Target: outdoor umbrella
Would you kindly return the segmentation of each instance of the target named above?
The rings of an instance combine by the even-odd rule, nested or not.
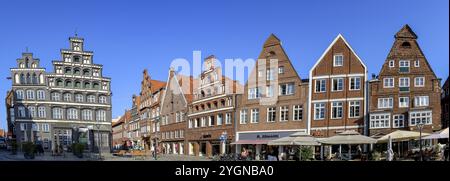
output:
[[[377,140],[360,134],[357,132],[353,130],[348,130],[331,137],[322,139],[320,141],[321,143],[331,145],[340,145],[344,144],[344,145],[373,144],[377,142]],[[349,159],[351,159],[351,148],[349,145]],[[340,146],[339,152],[341,155],[341,148]]]
[[[442,139],[449,138],[449,128],[447,128],[437,133],[434,133],[428,136],[424,137],[424,139]]]
[[[385,143],[389,141],[389,137],[391,137],[392,141],[396,142],[403,141],[407,141],[420,138],[420,134],[419,132],[411,131],[397,130],[378,139],[377,141],[379,142],[383,142]],[[427,133],[422,133],[423,136],[431,135]]]

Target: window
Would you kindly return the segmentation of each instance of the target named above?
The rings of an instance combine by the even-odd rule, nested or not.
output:
[[[288,84],[283,84],[279,85],[279,95],[290,95],[294,94],[294,83],[286,83]]]
[[[244,109],[240,111],[240,124],[247,124],[248,120],[247,109]]]
[[[94,70],[93,72],[93,76],[97,77],[101,74],[99,74],[99,70]]]
[[[255,87],[257,88],[250,88],[248,91],[248,99],[255,99],[260,98],[261,95],[259,87]]]
[[[106,121],[106,111],[104,110],[98,110],[96,113],[96,120],[99,121]]]
[[[266,70],[266,80],[274,80],[274,70],[273,69],[270,69]]]
[[[383,80],[383,84],[384,86],[382,87],[387,88],[393,88],[394,86],[394,78],[384,78]]]
[[[285,69],[284,71],[284,66],[279,66],[278,69],[278,74],[284,74],[284,73]]]
[[[289,110],[288,106],[284,106],[280,107],[280,122],[287,121],[289,120],[289,116],[288,116],[289,114]]]
[[[35,118],[36,116],[36,107],[31,106],[29,107],[28,108],[28,117],[31,118]]]
[[[51,97],[52,101],[60,101],[61,97],[60,98],[60,93],[56,92],[55,92],[51,94]]]
[[[26,125],[28,124],[24,123],[21,123],[20,126],[20,130],[23,131],[27,130],[27,126]]]
[[[223,114],[218,114],[217,117],[217,125],[222,125],[223,121]]]
[[[46,108],[44,107],[38,107],[38,117],[41,118],[45,118],[46,116]]]
[[[343,89],[343,83],[344,79],[342,78],[333,78],[332,81],[332,91],[342,91]]]
[[[276,107],[269,107],[271,108],[267,108],[267,122],[275,122],[276,116]]]
[[[201,127],[206,127],[206,122],[205,117],[202,117],[201,120]]]
[[[18,117],[23,118],[25,118],[26,117],[25,108],[26,107],[20,106],[18,108]]]
[[[303,116],[303,110],[301,105],[294,105],[293,108],[293,120],[296,121],[302,120]]]
[[[83,102],[83,95],[81,94],[76,94],[75,97],[75,101],[78,102]]]
[[[321,120],[325,119],[325,103],[315,103],[314,106],[314,119],[317,120]]]
[[[334,67],[343,66],[343,55],[341,54],[337,54],[339,55],[334,55],[333,61],[333,65]]]
[[[394,115],[393,118],[393,128],[401,128],[405,126],[404,123],[404,117],[405,119],[404,115]]]
[[[343,116],[343,102],[332,102],[331,105],[332,103],[331,112],[331,119],[341,119]]]
[[[211,126],[214,126],[215,124],[215,117],[213,116],[209,116],[208,119],[209,124],[207,125]]]
[[[49,124],[42,124],[42,131],[45,132],[49,132],[50,130],[49,126],[50,128]]]
[[[405,107],[409,107],[409,97],[399,97],[399,107],[401,108]]]
[[[64,97],[64,101],[67,102],[71,102],[72,100],[72,95],[69,93],[65,93],[63,97]]]
[[[425,77],[416,77],[415,80],[415,87],[424,87],[425,85]]]
[[[68,110],[67,108],[67,119],[72,120],[77,120],[78,118],[78,110],[73,108],[69,108]]]
[[[374,114],[370,116],[370,128],[389,128],[390,126],[390,114]]]
[[[395,67],[395,61],[394,60],[390,60],[389,63],[389,67],[392,67],[390,68]]]
[[[269,85],[267,86],[266,87],[266,97],[273,97],[273,93],[274,95],[273,90],[274,86],[270,85]]]
[[[63,109],[61,108],[53,108],[52,111],[52,115],[53,119],[63,119]]]
[[[415,99],[415,107],[420,107],[429,106],[429,97],[427,96],[415,96],[414,101]]]
[[[40,100],[45,100],[45,91],[43,90],[38,90],[37,93],[37,99]]]
[[[84,110],[82,110],[82,120],[87,121],[92,121],[93,119],[93,114],[92,110],[86,109]]]
[[[263,70],[259,70],[258,73],[258,77],[262,77],[263,72],[261,71]]]
[[[225,118],[225,124],[231,124],[231,113],[226,113]]]
[[[315,81],[315,92],[326,92],[326,79],[319,79]]]
[[[410,120],[409,125],[411,126],[415,126],[421,122],[422,123],[427,125],[432,124],[432,112],[430,111],[419,111],[415,112],[410,112]]]
[[[251,123],[258,123],[259,121],[259,109],[252,109],[251,112]]]
[[[400,78],[399,79],[399,87],[409,87],[410,83],[409,85],[410,80],[409,82],[409,77],[402,77]]]
[[[400,70],[400,72],[405,73],[409,72],[410,62],[411,61],[404,60],[400,60],[399,64]]]
[[[107,100],[106,96],[100,96],[99,99],[99,103],[106,104],[107,102]]]
[[[420,67],[420,61],[419,60],[415,60],[415,67]]]
[[[361,109],[361,102],[359,101],[349,101],[349,118],[359,118],[361,114],[360,115]]]
[[[350,90],[360,90],[361,84],[361,78],[359,77],[351,77],[349,78],[350,82]]]
[[[188,122],[188,127],[189,129],[193,128],[193,123],[192,119],[189,119]],[[153,123],[153,127],[152,132],[155,132],[155,126]]]
[[[87,102],[91,103],[95,103],[95,96],[93,95],[88,95],[87,98]]]
[[[30,100],[31,100],[35,99],[35,94],[34,90],[28,90],[26,91],[27,99]]]
[[[16,94],[17,100],[23,100],[24,98],[24,91],[22,90],[16,90]]]
[[[378,108],[393,108],[393,98],[378,98]]]

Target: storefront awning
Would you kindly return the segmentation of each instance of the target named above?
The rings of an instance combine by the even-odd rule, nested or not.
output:
[[[266,144],[271,140],[241,140],[237,141],[230,144],[242,145],[249,144],[247,145],[258,144]]]

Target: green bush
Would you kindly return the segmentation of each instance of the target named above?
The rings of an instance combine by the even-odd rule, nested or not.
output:
[[[84,157],[83,156],[83,154],[85,147],[85,145],[83,144],[78,143],[74,143],[73,145],[72,143],[72,151],[74,155],[80,158]]]
[[[373,151],[372,158],[373,161],[377,161],[381,160],[381,153],[376,151],[374,153]]]
[[[299,147],[300,151],[299,153],[301,157],[301,161],[305,161],[312,160],[314,155],[313,156],[313,151],[312,147],[306,146],[302,146],[300,149]]]
[[[22,145],[22,149],[24,153],[24,157],[27,159],[34,159],[35,155],[36,147],[34,143],[30,142],[24,142]]]

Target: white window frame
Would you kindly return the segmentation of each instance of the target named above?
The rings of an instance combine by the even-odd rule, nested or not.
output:
[[[37,90],[37,100],[45,100],[45,91],[43,90]]]
[[[17,90],[15,91],[16,93],[16,99],[19,100],[23,100],[25,98],[24,95],[24,91],[22,90]]]
[[[414,80],[414,86],[417,87],[424,87],[425,85],[425,77],[421,76],[422,77],[415,77]],[[420,83],[422,84],[419,84]]]
[[[401,114],[395,114],[397,115],[393,115],[393,119],[392,126],[394,128],[401,128],[405,127],[405,115]]]
[[[415,107],[424,107],[429,106],[429,96],[415,96],[414,99],[414,103]]]
[[[46,118],[46,107],[42,106],[39,106],[38,109],[38,117],[41,118]]]
[[[218,114],[216,120],[217,118],[217,125],[222,125],[223,123],[223,114]]]
[[[247,109],[242,109],[240,112],[240,124],[247,124],[248,120],[248,113]]]
[[[260,116],[259,113],[259,109],[255,108],[257,109],[251,109],[251,123],[259,123]],[[256,117],[257,119],[254,118]]]
[[[393,77],[389,77],[387,78],[383,78],[383,88],[394,88],[395,84],[395,79]],[[388,86],[387,84],[388,82]]]
[[[343,105],[345,104],[342,102],[338,101],[336,102],[331,102],[331,112],[330,110],[331,115],[331,119],[342,119],[344,116]],[[336,118],[334,115],[335,111],[337,112],[336,114]],[[339,117],[339,113],[340,111],[340,115]]]
[[[409,114],[409,126],[416,126],[419,121],[421,121],[421,122],[425,121],[424,124],[427,125],[431,125],[433,122],[432,117],[433,119],[433,117],[431,109],[430,111],[411,111]]]
[[[360,90],[361,88],[361,77],[350,77],[349,80],[349,90]],[[354,82],[353,89],[352,87],[352,83]],[[358,84],[356,84],[357,81],[355,80],[358,80]]]
[[[371,129],[390,128],[390,124],[391,116],[389,113],[380,113],[376,114],[372,114],[370,115],[370,119],[369,123],[370,129]]]
[[[348,104],[349,108],[348,112],[349,118],[360,118],[361,116],[361,101],[349,101]],[[357,112],[357,116],[356,114]],[[357,110],[359,111],[356,111]]]
[[[327,83],[326,79],[316,79],[315,82],[315,92],[317,93],[321,93],[326,92],[326,81]]]
[[[35,91],[33,90],[27,90],[26,92],[27,100],[34,100],[35,98]]]
[[[279,84],[279,94],[280,96],[284,96],[293,95],[295,92],[294,83],[282,83],[284,84]],[[285,92],[282,91],[282,87],[285,86]]]
[[[231,120],[231,113],[226,113],[225,116],[225,124],[228,125],[232,123]]]
[[[410,104],[409,97],[399,97],[399,108],[405,108],[409,107]]]
[[[314,103],[314,120],[324,120],[326,116],[326,103],[322,102],[323,103]]]
[[[333,67],[339,67],[344,66],[344,58],[343,54],[336,54],[334,55],[333,56]],[[337,57],[341,57],[340,61],[339,59],[338,61]]]
[[[393,98],[391,97],[386,97],[384,98],[378,98],[378,106],[376,106],[380,109],[384,109],[389,108],[389,109],[393,108]],[[387,104],[386,102],[387,99]]]
[[[272,85],[267,85],[266,88],[266,97],[273,97],[274,95],[274,86]]]
[[[332,78],[331,87],[332,87],[331,90],[332,92],[336,92],[343,91],[344,89],[344,78]],[[336,88],[334,82],[336,81]],[[341,80],[341,84],[340,82]],[[340,85],[342,86],[339,86]]]
[[[292,114],[293,121],[301,121],[303,118],[303,109],[302,105],[293,105],[293,116]]]
[[[395,61],[394,60],[390,60],[389,63],[389,67],[391,68],[395,67]]]
[[[64,112],[62,108],[56,107],[54,108],[52,108],[52,118],[55,119],[63,119],[64,115]]]
[[[278,74],[284,74],[285,70],[285,67],[283,66],[279,66],[278,69]]]
[[[399,67],[408,67],[409,69],[410,65],[410,61],[408,60],[400,60],[399,63]]]
[[[279,120],[281,122],[285,122],[289,120],[289,106],[280,106],[279,111],[280,111],[280,115]]]
[[[400,77],[399,80],[399,87],[410,87],[410,78],[408,77]]]
[[[267,116],[266,121],[270,123],[275,122],[276,122],[276,107],[271,107],[267,108]],[[273,121],[272,119],[273,117]]]
[[[415,60],[414,65],[415,63],[415,67],[420,67],[420,60],[416,59],[418,60]]]

